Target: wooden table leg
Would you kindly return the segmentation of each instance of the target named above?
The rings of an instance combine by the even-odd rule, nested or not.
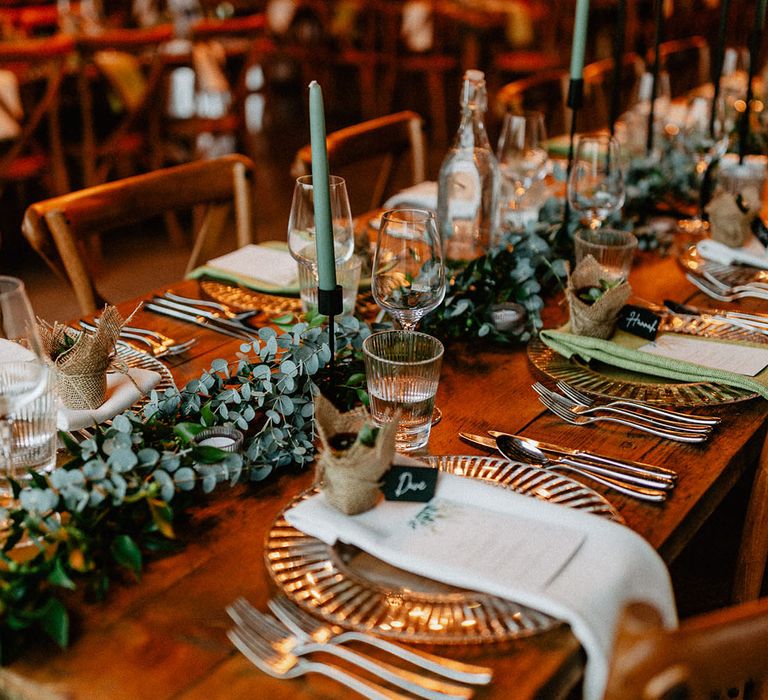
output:
[[[768,438],[766,438],[761,452],[748,503],[738,556],[732,598],[734,603],[741,603],[759,598],[768,556]]]

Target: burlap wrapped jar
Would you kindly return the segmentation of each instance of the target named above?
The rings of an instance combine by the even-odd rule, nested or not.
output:
[[[56,386],[61,401],[66,408],[77,410],[84,409],[95,409],[102,405],[106,397],[107,381],[107,371],[114,363],[115,345],[124,321],[115,307],[107,306],[101,316],[97,331],[92,335],[81,332],[75,338],[67,327],[57,323],[52,326],[45,324],[38,325],[45,352],[52,358],[56,374]],[[70,342],[72,346],[63,350]]]
[[[391,465],[395,450],[395,438],[398,416],[380,428],[372,448],[356,441],[349,449],[341,452],[335,450],[329,445],[334,436],[343,433],[358,434],[365,423],[370,421],[370,416],[363,407],[346,413],[340,413],[325,397],[319,396],[315,398],[315,419],[321,446],[316,462],[316,483],[324,494],[327,501],[338,510],[350,516],[370,510],[381,496],[380,487],[381,478]]]
[[[741,194],[741,202],[739,203],[735,195],[721,190],[710,202],[705,209],[709,217],[710,231],[711,237],[715,240],[731,247],[742,247],[752,236],[751,226],[752,222],[759,212],[761,205],[759,194],[754,187],[747,187]]]
[[[579,298],[578,291],[585,288],[600,287],[600,280],[606,278],[606,272],[590,254],[582,259],[569,276],[566,291],[570,312],[570,331],[577,335],[606,339],[613,334],[620,310],[627,302],[631,294],[631,287],[626,281],[605,291],[594,303],[589,304]]]

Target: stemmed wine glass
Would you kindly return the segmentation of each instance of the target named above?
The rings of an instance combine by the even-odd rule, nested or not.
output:
[[[13,450],[14,428],[14,414],[42,394],[46,389],[49,371],[36,325],[35,318],[22,281],[14,277],[0,276],[0,473],[7,477],[16,476]],[[12,491],[7,483],[0,486],[0,495],[8,499]]]
[[[703,97],[694,97],[688,104],[682,139],[683,147],[694,163],[695,183],[699,193],[697,214],[690,219],[679,222],[682,228],[689,233],[703,232],[706,227],[703,218],[703,208],[708,172],[711,166],[724,155],[728,147],[729,135],[733,124],[729,125],[726,118],[725,99],[720,95],[714,106],[714,114],[712,114],[712,101]]]
[[[504,212],[514,226],[523,226],[525,211],[523,200],[533,185],[545,177],[547,168],[548,154],[543,144],[546,139],[543,115],[539,112],[527,112],[521,115],[506,114],[497,148],[497,156],[503,177],[504,197]]]
[[[624,180],[620,159],[620,146],[616,139],[607,135],[596,134],[580,136],[577,143],[576,153],[567,186],[568,201],[573,210],[581,213],[582,223],[592,229],[598,229],[608,217],[622,208],[625,198]]]
[[[378,305],[395,317],[404,330],[413,331],[422,317],[442,303],[446,290],[445,275],[441,244],[434,215],[431,211],[412,209],[394,209],[383,213],[373,261],[372,282],[373,297]]]
[[[303,176],[296,179],[288,226],[288,245],[290,253],[300,266],[303,266],[309,277],[318,280],[315,232],[315,212],[312,176]],[[329,179],[331,212],[335,263],[337,267],[351,258],[354,251],[354,226],[345,182],[343,178],[331,175]],[[302,295],[307,297],[304,301],[309,308],[317,304],[316,283],[314,289],[302,289]]]

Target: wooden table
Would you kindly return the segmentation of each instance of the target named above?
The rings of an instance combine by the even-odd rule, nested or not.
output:
[[[237,653],[224,635],[230,624],[224,606],[242,594],[263,610],[273,589],[262,559],[265,534],[277,514],[290,498],[310,485],[312,475],[284,473],[262,484],[222,487],[195,511],[182,536],[185,547],[179,553],[151,562],[139,584],[114,585],[105,603],[85,604],[78,595],[71,598],[76,614],[71,648],[61,652],[44,639],[0,676],[0,688],[20,674],[33,683],[42,683],[65,698],[161,699],[336,698],[349,691],[319,676],[283,682],[267,677]],[[573,446],[592,446],[599,439],[601,452],[672,466],[680,475],[679,485],[665,506],[650,505],[612,493],[608,495],[630,526],[643,536],[671,563],[741,476],[757,464],[766,426],[766,402],[756,399],[712,411],[725,417],[722,425],[707,446],[672,443],[614,425],[598,430],[568,426],[543,411],[529,385],[538,378],[522,348],[501,348],[467,342],[446,352],[437,400],[445,417],[433,430],[429,448],[433,454],[470,454],[476,451],[459,441],[458,431],[482,432],[491,427]],[[494,646],[435,648],[440,652],[494,667],[494,684],[478,691],[477,698],[558,698],[580,680],[584,655],[566,625],[530,639]],[[181,340],[196,336],[200,339],[189,354],[168,359],[177,382],[181,386],[218,357],[231,357],[240,342],[142,310],[135,319],[136,325],[154,326]],[[673,260],[644,255],[631,278],[636,295],[643,299],[692,298],[691,289]],[[197,283],[189,281],[174,285],[174,289],[186,295],[197,293]],[[563,311],[554,306],[548,312],[551,323]],[[757,566],[766,541],[757,538]],[[121,305],[124,312],[134,308],[132,302]]]

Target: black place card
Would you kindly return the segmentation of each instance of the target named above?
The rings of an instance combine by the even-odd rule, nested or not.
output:
[[[422,467],[394,465],[385,474],[382,489],[386,500],[395,501],[428,502],[434,496],[439,470],[427,467]]]
[[[632,334],[648,340],[655,340],[660,325],[661,317],[652,311],[642,307],[631,305],[625,305],[620,311],[617,324],[618,328]]]

